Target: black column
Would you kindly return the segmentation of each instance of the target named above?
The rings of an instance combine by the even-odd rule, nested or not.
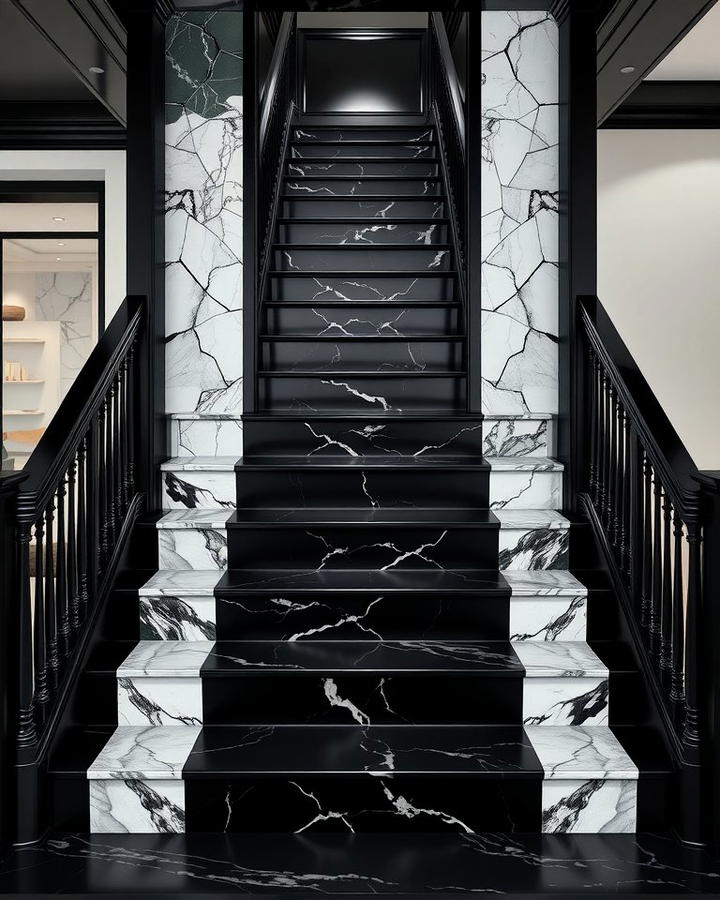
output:
[[[595,295],[597,291],[597,241],[596,34],[596,15],[592,0],[554,0],[550,8],[560,27],[560,237],[559,380],[558,457],[566,465],[564,491],[566,508],[576,509],[586,466],[584,432],[586,391],[583,382],[583,361],[576,348],[577,297]]]
[[[148,300],[148,316],[139,351],[142,376],[138,388],[135,469],[140,490],[146,492],[149,509],[160,506],[159,464],[168,456],[167,426],[165,419],[165,366],[164,333],[165,328],[164,253],[164,104],[165,26],[173,11],[170,0],[128,0],[127,155],[127,294],[145,296]]]

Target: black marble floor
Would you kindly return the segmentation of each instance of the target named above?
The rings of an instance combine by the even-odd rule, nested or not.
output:
[[[672,839],[656,835],[545,835],[511,836],[491,834],[452,837],[385,835],[332,836],[190,835],[114,835],[56,834],[37,845],[9,851],[0,864],[0,895],[67,895],[129,897],[236,895],[271,897],[360,896],[446,897],[469,893],[525,898],[533,897],[708,896],[720,895],[720,866],[706,854],[684,849]]]

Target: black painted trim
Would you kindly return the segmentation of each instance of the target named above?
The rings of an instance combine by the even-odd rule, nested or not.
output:
[[[59,55],[93,96],[97,98],[119,122],[125,125],[127,117],[127,35],[125,29],[106,0],[55,0],[51,3],[38,3],[31,0],[10,0]],[[91,66],[100,66],[105,70],[101,75],[89,72]]]
[[[597,42],[597,94],[598,108],[597,125],[601,125],[609,115],[629,97],[642,81],[714,4],[716,0],[647,0],[619,0],[598,29]],[[635,72],[622,75],[620,68],[634,65]]]
[[[720,82],[712,81],[644,81],[603,123],[601,127],[611,129],[720,129]]]
[[[103,114],[103,109],[94,103],[0,103],[0,149],[126,149],[126,130],[111,114]]]

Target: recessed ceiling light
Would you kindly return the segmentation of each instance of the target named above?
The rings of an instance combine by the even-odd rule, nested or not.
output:
[[[57,262],[58,261],[62,261],[61,257],[56,257]]]
[[[628,65],[630,66],[624,66],[620,68],[621,75],[622,74],[631,74],[635,72],[636,70],[636,66],[632,66]]]
[[[65,218],[60,216],[54,216],[53,219],[54,223],[55,222],[61,223],[59,222],[65,222]]]
[[[64,247],[65,245],[65,243],[63,242],[58,242],[57,245],[59,247]]]
[[[92,66],[89,68],[89,72],[93,74],[104,74],[105,70],[104,68],[96,66]]]

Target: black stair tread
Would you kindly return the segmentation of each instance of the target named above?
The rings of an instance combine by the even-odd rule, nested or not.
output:
[[[235,470],[250,468],[254,470],[297,469],[361,469],[368,468],[409,470],[428,469],[443,469],[476,471],[488,471],[491,465],[481,457],[457,456],[360,456],[337,455],[309,456],[278,455],[278,456],[243,457],[236,463]]]
[[[323,370],[287,370],[283,369],[261,370],[257,372],[257,377],[301,378],[299,379],[318,378],[329,380],[339,380],[353,378],[381,379],[388,378],[467,378],[466,372],[461,370],[433,369],[428,368],[420,371],[410,369],[373,371],[374,370],[344,370],[335,368]]]
[[[487,593],[509,595],[507,584],[498,571],[477,569],[457,570],[371,570],[327,569],[319,570],[294,570],[230,569],[221,576],[215,589],[217,596],[231,596],[250,593],[279,592],[296,594],[380,592],[386,594],[408,594],[415,595],[423,593],[442,594],[457,593],[478,595],[479,599]]]
[[[259,641],[216,641],[202,668],[203,677],[264,672],[295,676],[305,673],[322,673],[326,675],[355,675],[368,672],[413,674],[436,673],[461,673],[491,677],[500,675],[522,678],[525,671],[509,641],[464,642],[456,641]]]
[[[393,342],[406,344],[413,341],[439,343],[443,342],[462,341],[464,336],[462,333],[454,332],[440,335],[436,334],[406,333],[402,335],[387,334],[359,335],[322,335],[300,332],[274,334],[270,333],[261,334],[258,338],[262,341],[273,342],[314,342],[335,344],[345,342],[361,343],[366,342]]]
[[[381,157],[370,157],[359,155],[355,157],[346,156],[342,157],[333,156],[319,157],[286,157],[285,162],[289,165],[341,164],[360,164],[375,163],[404,165],[408,163],[421,165],[430,162],[439,162],[439,159],[431,157],[395,157],[391,156]],[[428,141],[421,146],[428,146],[432,143]],[[351,142],[339,142],[345,144]],[[321,144],[328,142],[317,142]],[[372,143],[368,141],[364,143]]]
[[[437,143],[434,137],[430,137],[419,141],[411,139],[392,139],[374,138],[334,140],[330,138],[326,138],[315,140],[306,140],[294,138],[290,141],[290,146],[312,147],[332,144],[344,146],[371,145],[385,145],[409,147],[412,145],[417,148],[431,146]],[[381,130],[383,126],[373,126]],[[338,126],[331,130],[339,130]]]
[[[285,180],[295,180],[300,179],[310,181],[346,181],[350,182],[363,181],[410,181],[439,182],[443,181],[443,177],[436,175],[431,176],[415,175],[342,175],[329,173],[322,175],[300,175],[296,176],[284,175]],[[305,162],[312,163],[312,160],[305,160]],[[343,160],[336,160],[340,162]]]
[[[359,216],[355,217],[347,216],[329,216],[320,220],[316,218],[283,216],[277,218],[277,224],[301,224],[320,225],[329,224],[333,225],[340,224],[347,224],[351,225],[368,223],[385,225],[402,224],[412,225],[425,224],[450,224],[450,219],[446,217],[435,217],[429,216],[425,219],[402,217],[385,217]],[[423,246],[430,248],[437,245],[428,244]],[[380,246],[367,244],[365,246]],[[319,246],[314,243],[314,247]]]
[[[310,308],[323,309],[327,308],[353,310],[368,307],[388,308],[391,304],[386,300],[363,300],[358,302],[345,300],[267,300],[262,302],[264,307],[283,308]],[[449,308],[461,306],[461,302],[456,300],[404,300],[400,301],[392,301],[392,309],[419,308],[435,308],[444,310]]]
[[[151,889],[157,897],[282,897],[305,900],[311,897],[355,898],[404,897],[409,900],[466,895],[500,895],[512,898],[642,897],[716,896],[720,877],[719,862],[705,850],[690,850],[671,834],[531,834],[486,832],[478,834],[407,833],[383,834],[298,834],[228,833],[218,839],[217,833],[95,835],[52,831],[35,845],[9,848],[0,869],[0,891],[4,895],[111,897],[148,897]]]
[[[298,200],[309,201],[355,201],[359,203],[376,200],[381,201],[406,201],[442,202],[447,199],[447,195],[442,193],[429,195],[415,194],[395,194],[386,192],[382,193],[357,195],[309,194],[281,194],[279,200],[284,201],[293,201]],[[386,220],[378,216],[378,221],[383,222]],[[417,221],[424,221],[423,217]],[[425,180],[416,178],[414,180]],[[321,219],[315,221],[325,221]]]
[[[413,250],[427,252],[432,252],[452,249],[454,245],[447,243],[424,244],[418,243],[400,244],[359,242],[343,244],[329,243],[324,244],[301,242],[274,242],[273,248],[282,250],[290,248],[297,250],[310,250],[319,252],[352,250],[357,251],[361,250],[370,251],[378,250],[386,252],[393,251],[404,251]]]
[[[427,277],[442,278],[449,278],[457,275],[457,270],[444,270],[432,271],[425,269],[419,270],[357,270],[353,271],[343,270],[334,270],[329,272],[325,270],[314,270],[294,271],[272,270],[268,273],[270,278],[310,278],[327,277],[334,279],[339,277],[386,278],[394,277],[403,279]],[[389,306],[394,305],[403,306],[402,301],[384,302]],[[355,305],[356,301],[346,301],[347,306]],[[362,306],[365,301],[357,301],[357,305]]]
[[[275,508],[239,508],[228,518],[227,527],[243,525],[253,526],[288,527],[300,527],[318,525],[331,525],[372,528],[378,525],[399,525],[404,527],[441,528],[467,527],[480,528],[499,528],[499,520],[489,509],[425,508],[396,508],[347,509]]]
[[[411,728],[400,726],[292,726],[288,727],[232,727],[204,728],[184,767],[185,777],[215,777],[220,773],[360,774],[365,773],[463,774],[541,778],[542,769],[530,742],[521,727],[416,726]]]
[[[260,410],[253,413],[243,413],[242,420],[261,422],[269,420],[278,421],[301,421],[309,417],[310,419],[336,423],[361,421],[370,424],[374,423],[387,425],[388,421],[394,419],[400,422],[426,422],[430,420],[439,422],[465,424],[469,426],[480,425],[483,418],[482,413],[448,413],[440,411],[430,411],[426,414],[414,411],[406,414],[400,414],[392,410],[385,412],[376,410],[371,412],[351,411],[339,413],[315,413],[309,416],[310,411],[306,408],[302,409],[298,408],[277,413]]]
[[[277,418],[278,421],[282,421],[283,417],[288,418],[296,413],[295,417],[301,420],[313,421],[319,419],[324,421],[329,418],[346,415],[344,408],[332,407],[322,410],[302,409],[291,405],[268,408],[261,407],[258,411],[259,416],[269,419]],[[412,415],[417,422],[418,418],[424,420],[433,419],[435,412],[446,413],[450,415],[460,415],[464,410],[464,406],[457,405],[447,406],[440,410],[436,408],[425,409],[413,408]],[[405,418],[403,413],[396,410],[389,410],[393,417],[400,421]],[[359,420],[364,419],[364,415],[360,414],[355,418]],[[320,377],[328,377],[322,373]],[[412,420],[409,414],[408,419]]]

